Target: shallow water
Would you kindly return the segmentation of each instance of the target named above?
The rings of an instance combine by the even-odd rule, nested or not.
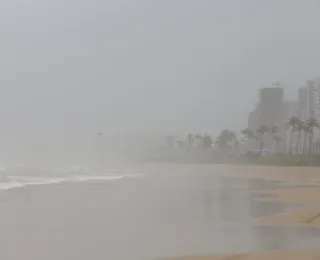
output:
[[[43,185],[28,185],[18,188],[0,191],[0,209],[1,213],[0,230],[0,259],[49,259],[75,260],[90,259],[135,260],[154,259],[173,256],[220,253],[232,253],[249,252],[273,249],[310,248],[318,249],[320,245],[319,237],[320,229],[314,228],[265,226],[255,220],[256,218],[289,210],[298,206],[258,200],[262,197],[254,191],[277,187],[281,188],[281,184],[263,181],[229,178],[215,171],[215,166],[185,166],[169,165],[165,166],[150,165],[129,171],[106,172],[103,176],[123,176],[127,173],[130,178],[120,178],[110,181],[92,177],[93,172],[71,177],[66,181]],[[69,181],[77,176],[78,181]]]

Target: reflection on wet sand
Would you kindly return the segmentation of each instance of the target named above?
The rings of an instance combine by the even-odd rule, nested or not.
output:
[[[235,178],[230,172],[235,169],[229,166],[201,165],[151,165],[143,169],[145,174],[142,178],[134,179],[127,178],[110,182],[71,183],[31,186],[1,192],[0,201],[1,216],[0,229],[0,242],[2,246],[0,252],[0,259],[26,259],[67,260],[71,259],[84,260],[93,258],[119,260],[135,260],[166,259],[187,255],[229,255],[233,258],[253,253],[272,250],[315,249],[320,248],[320,229],[313,225],[277,225],[260,221],[262,218],[295,211],[306,206],[295,202],[277,201],[277,195],[257,192],[267,190],[278,191],[294,189],[292,185],[299,185],[291,181],[290,188],[286,182],[269,181],[264,178],[246,178],[244,167]],[[255,168],[253,175],[260,175],[260,170]]]
[[[320,259],[320,251],[299,251],[305,249],[320,249],[320,241],[319,237],[320,231],[317,227],[320,223],[320,192],[318,187],[320,179],[320,174],[316,175],[314,171],[319,169],[308,170],[305,177],[295,169],[292,175],[288,174],[292,169],[280,168],[277,176],[274,168],[270,169],[253,167],[254,168],[236,167],[240,170],[231,174],[223,174],[223,166],[219,166],[217,172],[221,174],[219,179],[211,177],[216,184],[210,183],[210,177],[206,176],[205,186],[204,204],[208,219],[215,219],[215,227],[224,227],[219,242],[225,250],[220,254],[216,247],[212,245],[212,252],[217,252],[213,255],[197,256],[170,258],[176,260],[226,260],[241,259],[245,260],[276,259]],[[246,242],[251,244],[251,249],[243,246]],[[210,185],[214,186],[218,189],[210,192]],[[243,242],[240,250],[235,248],[241,243],[238,239]],[[230,233],[234,233],[234,238],[230,237]],[[270,171],[270,176],[266,176],[267,171]],[[267,252],[265,253],[253,253],[255,252]],[[283,250],[277,252],[272,250]],[[228,250],[225,245],[229,245]]]

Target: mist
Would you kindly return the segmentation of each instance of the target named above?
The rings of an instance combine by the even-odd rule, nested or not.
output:
[[[320,42],[319,29],[320,18],[318,14],[320,6],[317,1],[272,0],[260,2],[253,0],[238,1],[224,0],[123,1],[116,0],[102,1],[43,0],[17,1],[2,0],[0,4],[1,40],[0,108],[2,123],[0,130],[0,154],[3,161],[18,162],[95,162],[98,146],[96,133],[103,132],[107,148],[106,157],[130,151],[130,155],[144,154],[148,145],[169,133],[185,133],[194,131],[215,134],[224,128],[238,130],[246,126],[248,114],[253,108],[257,100],[258,88],[269,85],[275,81],[281,81],[288,97],[294,97],[298,87],[304,84],[306,80],[319,75]]]

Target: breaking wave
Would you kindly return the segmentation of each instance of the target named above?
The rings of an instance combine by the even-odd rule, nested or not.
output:
[[[99,174],[99,175],[91,173],[85,169],[80,167],[74,167],[70,170],[63,169],[57,170],[52,170],[50,175],[46,174],[43,177],[40,170],[36,171],[34,175],[30,174],[30,169],[27,175],[23,175],[23,170],[19,169],[19,174],[15,174],[16,171],[0,167],[0,190],[7,190],[17,188],[21,188],[26,186],[37,185],[45,185],[67,183],[96,182],[94,183],[117,181],[125,179],[138,178],[142,177],[143,174],[126,173],[126,172],[115,170],[108,171],[107,174]]]

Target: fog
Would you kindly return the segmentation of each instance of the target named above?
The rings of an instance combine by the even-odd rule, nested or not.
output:
[[[109,148],[107,154],[128,144],[136,152],[141,148],[137,140],[143,140],[143,148],[154,137],[160,138],[168,133],[184,133],[195,131],[215,134],[223,128],[238,130],[246,126],[248,113],[256,105],[258,88],[269,85],[275,81],[281,81],[288,97],[294,97],[297,88],[308,79],[319,76],[320,16],[320,2],[313,0],[271,0],[267,1],[245,0],[241,1],[225,0],[110,0],[106,1],[72,0],[3,0],[0,4],[1,41],[0,114],[2,122],[0,130],[0,150],[2,161],[73,161],[94,160],[97,152],[97,132],[106,133],[103,137]]]

